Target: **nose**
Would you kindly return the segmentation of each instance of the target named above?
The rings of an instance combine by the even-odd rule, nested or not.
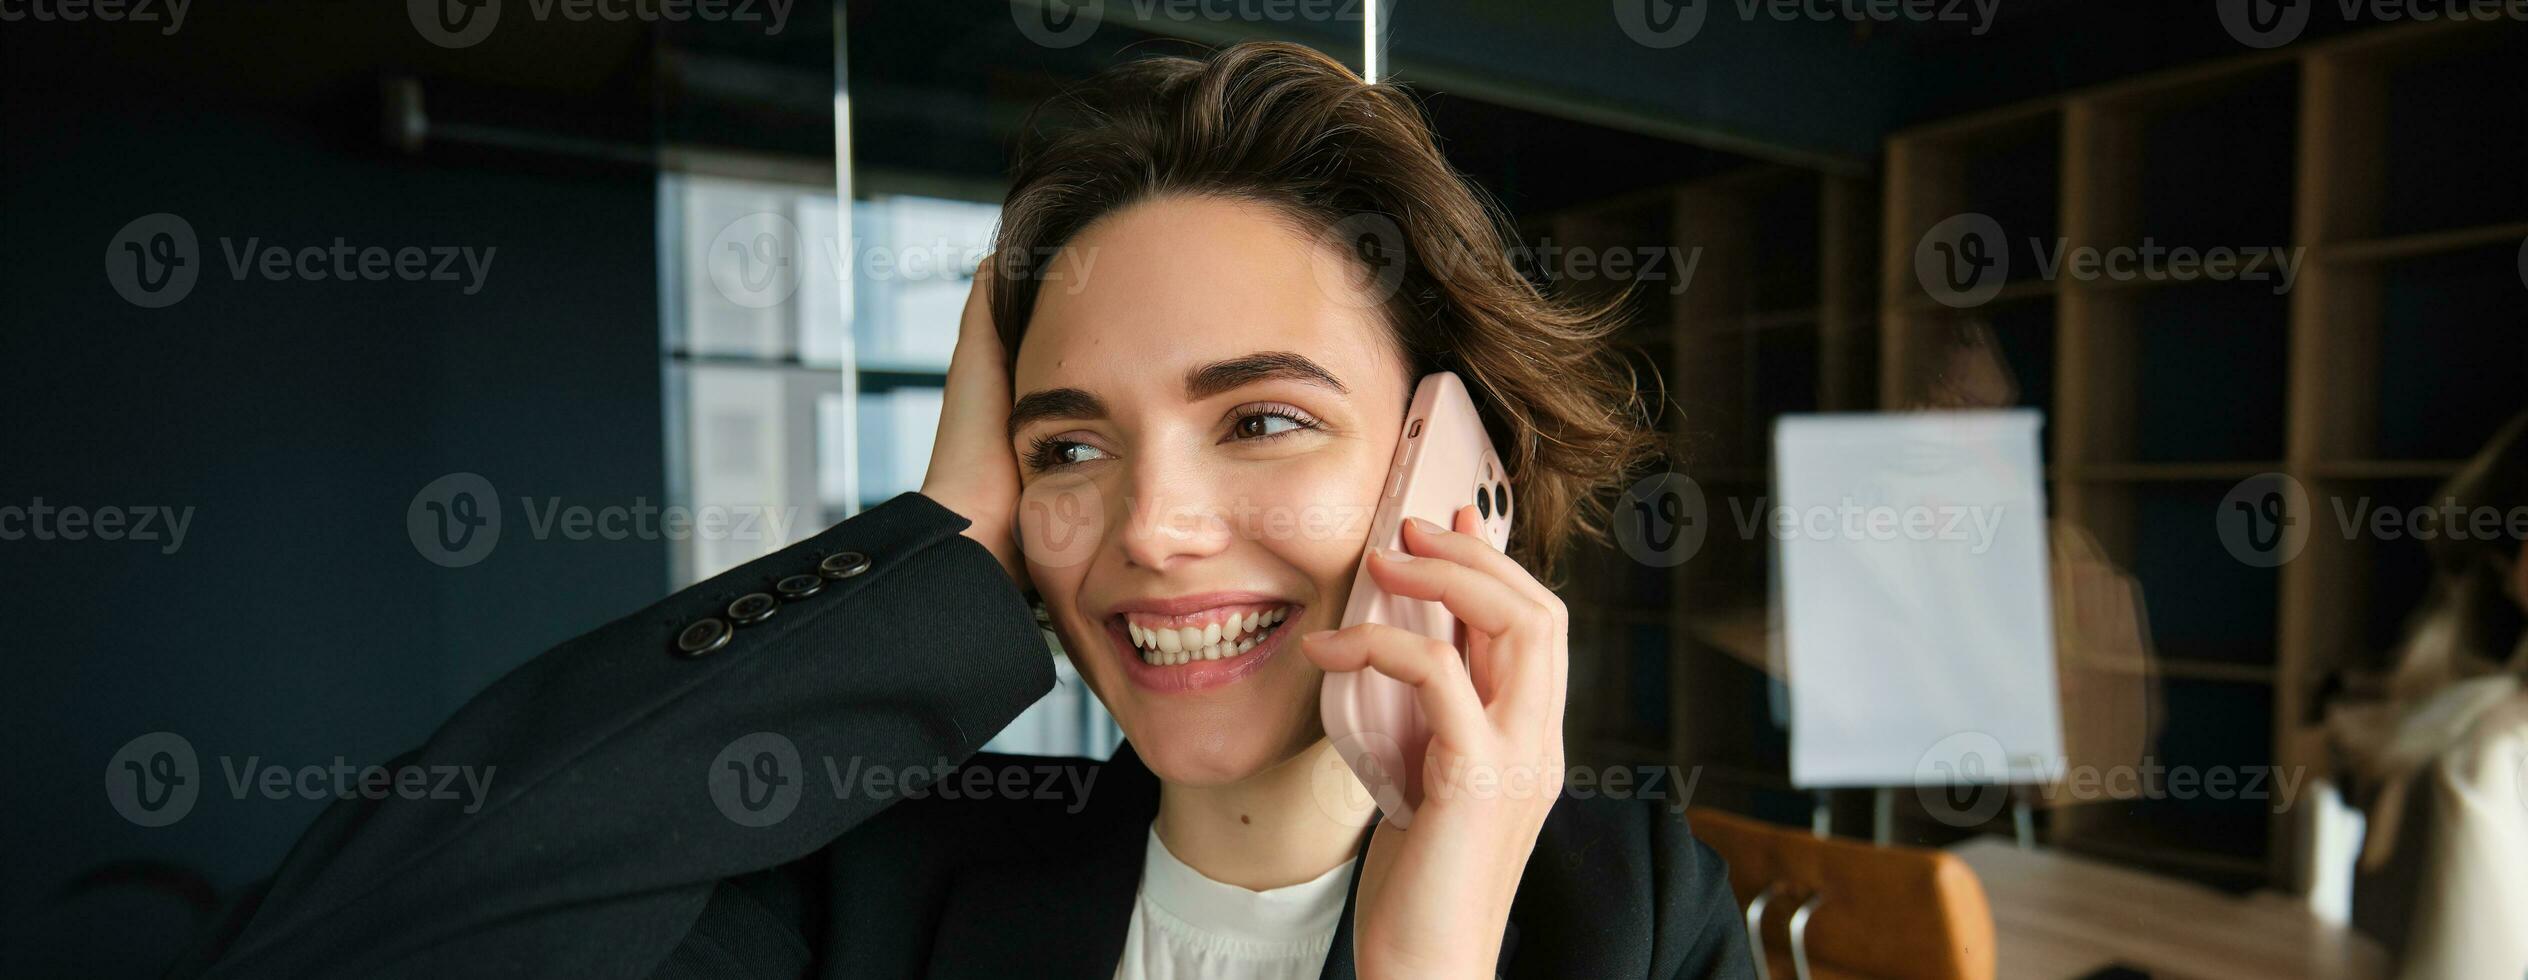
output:
[[[1179,565],[1223,552],[1234,536],[1225,501],[1212,485],[1193,474],[1153,467],[1135,469],[1132,489],[1125,503],[1128,511],[1122,523],[1124,556],[1133,564],[1160,572]]]

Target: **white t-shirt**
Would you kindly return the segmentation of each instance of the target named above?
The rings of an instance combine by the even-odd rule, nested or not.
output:
[[[1259,892],[1209,879],[1175,857],[1161,842],[1154,828],[1148,838],[1143,872],[1116,980],[1193,980],[1200,977],[1227,980],[1313,980],[1320,975],[1343,911],[1356,857],[1310,881]]]

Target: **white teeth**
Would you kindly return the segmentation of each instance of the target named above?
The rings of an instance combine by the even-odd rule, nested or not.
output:
[[[1254,649],[1261,640],[1263,631],[1286,621],[1289,608],[1234,613],[1221,620],[1199,627],[1147,627],[1127,621],[1127,633],[1147,664],[1171,666],[1238,656]]]

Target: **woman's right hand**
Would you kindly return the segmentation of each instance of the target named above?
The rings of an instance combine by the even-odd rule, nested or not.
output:
[[[995,257],[987,257],[978,268],[963,311],[947,377],[941,419],[921,494],[972,522],[963,533],[988,549],[1023,591],[1027,577],[1014,532],[1020,488],[1019,466],[1005,430],[1012,399],[1009,365],[991,318],[988,284],[999,273]]]

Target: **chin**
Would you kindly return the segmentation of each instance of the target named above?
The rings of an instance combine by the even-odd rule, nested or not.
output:
[[[1319,709],[1324,675],[1297,650],[1296,636],[1320,619],[1306,603],[1260,593],[1211,593],[1160,600],[1139,600],[1059,618],[1058,627],[1073,662],[1146,767],[1169,784],[1209,787],[1236,784],[1292,760],[1324,737]]]
[[[1231,683],[1195,692],[1145,686],[1149,678],[1129,679],[1117,656],[1130,650],[1129,642],[1091,628],[1092,645],[1065,642],[1085,681],[1122,730],[1137,756],[1163,781],[1186,786],[1217,786],[1237,783],[1292,760],[1324,737],[1319,711],[1323,674],[1293,650]]]
[[[1292,760],[1323,736],[1315,717],[1316,697],[1307,697],[1308,715],[1304,727],[1287,718],[1263,720],[1268,729],[1240,725],[1226,719],[1187,720],[1178,724],[1154,719],[1134,726],[1143,730],[1125,732],[1139,758],[1162,780],[1172,784],[1204,787],[1236,784]]]

